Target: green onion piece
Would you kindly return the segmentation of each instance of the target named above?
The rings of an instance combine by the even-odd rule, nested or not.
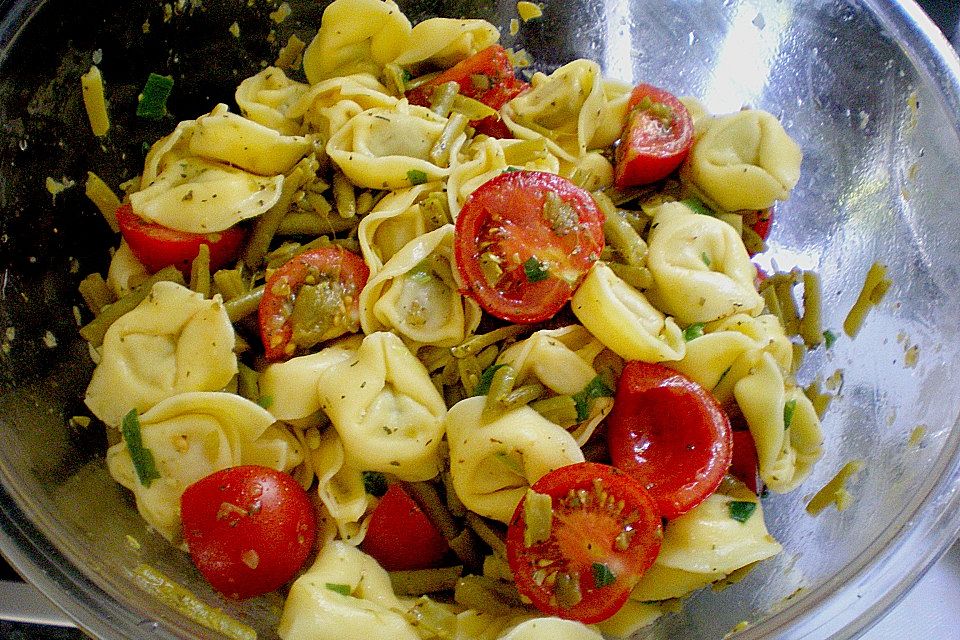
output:
[[[497,370],[505,366],[505,364],[494,364],[484,370],[481,375],[478,383],[474,391],[474,395],[477,396],[486,395],[489,391],[490,385]]]
[[[711,216],[715,216],[715,212],[708,208],[700,199],[691,197],[679,201],[697,214]]]
[[[614,392],[607,384],[600,375],[598,375],[586,385],[583,390],[573,396],[576,407],[578,421],[581,422],[589,418],[590,403],[594,399],[602,397],[610,397],[614,396]]]
[[[385,475],[379,472],[373,471],[362,471],[362,478],[363,484],[366,493],[375,497],[382,497],[388,491],[388,484]]]
[[[553,512],[552,499],[550,495],[538,493],[528,488],[526,492],[524,503],[524,545],[527,549],[532,546],[549,540],[551,536]]]
[[[332,583],[325,583],[325,587],[330,590],[335,592],[341,595],[347,596],[351,596],[352,592],[352,588],[348,584]]]
[[[691,341],[704,335],[704,323],[693,323],[684,330],[683,335],[686,342]]]
[[[837,335],[830,330],[823,331],[824,344],[826,349],[830,349],[837,340]]]
[[[426,183],[428,181],[428,177],[426,173],[420,170],[412,169],[407,172],[407,176],[412,185],[418,185]]]
[[[154,458],[151,451],[143,446],[141,429],[136,409],[131,409],[123,418],[121,427],[123,436],[135,470],[141,485],[148,488],[153,480],[161,477],[157,470]]]
[[[605,563],[592,563],[592,570],[595,587],[599,589],[612,584],[616,581],[616,577],[610,569]]]
[[[741,523],[745,523],[753,514],[757,507],[757,503],[750,501],[731,501],[728,505],[730,517],[735,520]]]
[[[709,255],[705,252],[701,252],[701,258],[703,262],[708,268],[712,266],[712,261]]]
[[[794,399],[787,401],[784,405],[783,413],[784,421],[784,428],[785,430],[789,428],[792,422],[796,407],[797,401]]]
[[[144,118],[154,120],[159,120],[167,114],[167,101],[172,91],[174,82],[172,77],[164,76],[154,73],[150,73],[142,92],[139,97],[135,115]]]
[[[270,395],[262,395],[257,399],[256,403],[261,407],[265,409],[269,409],[273,405],[274,397]]]
[[[546,265],[538,260],[535,256],[532,256],[523,263],[524,270],[528,281],[532,283],[542,281],[550,277],[550,273]]]

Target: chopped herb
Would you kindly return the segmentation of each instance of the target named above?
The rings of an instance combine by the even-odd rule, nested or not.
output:
[[[683,333],[684,340],[687,342],[691,341],[704,335],[704,323],[694,323],[686,328]]]
[[[581,422],[589,418],[590,402],[594,399],[602,397],[610,397],[614,396],[614,392],[607,384],[600,375],[598,375],[586,385],[583,390],[572,396],[575,403],[577,414],[577,421]]]
[[[138,104],[136,110],[136,115],[143,118],[154,120],[159,120],[167,114],[167,101],[172,91],[174,82],[171,76],[164,76],[154,73],[150,73],[142,92],[139,97]]]
[[[352,594],[352,590],[350,586],[346,584],[332,583],[325,583],[326,588],[337,593],[345,596],[349,596]]]
[[[540,262],[536,257],[532,256],[523,263],[524,271],[529,282],[538,282],[546,279],[551,275],[545,264]]]
[[[712,262],[709,256],[706,252],[701,252],[701,258],[703,262],[707,267],[711,267],[712,263]]]
[[[486,395],[489,391],[492,380],[498,369],[502,368],[506,364],[493,364],[485,369],[481,374],[474,392],[475,397],[476,396]]]
[[[745,523],[752,515],[756,509],[757,503],[750,501],[732,501],[728,504],[730,517],[735,520],[741,523]]]
[[[693,211],[694,213],[702,215],[714,216],[715,214],[711,209],[706,206],[703,202],[696,198],[687,198],[679,201]]]
[[[615,583],[616,577],[607,565],[603,563],[592,563],[592,570],[595,587],[599,589]]]
[[[797,401],[794,399],[787,401],[784,405],[783,413],[784,423],[784,430],[788,429],[791,425],[792,421],[795,412]]]
[[[825,348],[830,349],[837,340],[837,336],[833,332],[829,330],[825,330],[823,333]]]
[[[508,166],[507,168],[502,171],[505,172],[514,172],[521,171],[524,169],[514,166]]]
[[[373,471],[362,471],[362,478],[364,489],[366,493],[375,497],[382,497],[388,491],[388,484],[385,475],[379,472]]]
[[[121,427],[123,438],[125,442],[141,486],[149,487],[153,480],[161,477],[157,470],[154,458],[151,451],[143,446],[141,428],[136,409],[132,409],[123,418]]]
[[[269,395],[263,395],[258,398],[257,403],[260,406],[265,409],[269,409],[273,404],[274,400],[273,396]]]
[[[428,181],[428,177],[426,173],[420,170],[412,169],[407,172],[407,176],[409,180],[412,185],[418,185],[426,183]]]

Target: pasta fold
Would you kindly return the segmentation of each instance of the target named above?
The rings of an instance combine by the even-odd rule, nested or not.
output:
[[[235,100],[242,116],[287,136],[294,136],[301,133],[303,126],[302,117],[295,117],[291,112],[293,106],[299,102],[309,90],[311,86],[289,79],[281,68],[271,66],[242,81],[235,92]]]
[[[524,384],[532,378],[558,394],[573,395],[583,390],[598,374],[591,363],[604,346],[582,326],[572,325],[558,329],[537,331],[529,337],[506,348],[497,359],[497,363],[511,365],[516,371],[516,385]]]
[[[500,36],[499,31],[494,25],[485,20],[477,19],[456,19],[436,17],[425,20],[414,26],[409,38],[409,43],[393,62],[401,67],[414,69],[419,73],[430,67],[445,69],[450,67],[498,41]]]
[[[363,255],[373,278],[388,260],[410,242],[427,232],[430,222],[425,211],[418,204],[438,187],[438,183],[428,183],[410,188],[393,191],[384,196],[376,205],[361,221],[358,227],[358,239]]]
[[[336,429],[327,429],[321,436],[318,448],[311,453],[318,484],[318,495],[336,525],[340,539],[352,545],[358,545],[362,541],[366,531],[366,521],[362,519],[374,499],[366,492],[363,481],[362,472],[347,456]]]

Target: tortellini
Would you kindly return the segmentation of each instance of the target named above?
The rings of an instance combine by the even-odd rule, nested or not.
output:
[[[379,76],[383,66],[392,61],[406,48],[410,38],[412,27],[408,19],[392,0],[335,0],[324,10],[319,31],[304,52],[303,65],[306,76],[311,85],[332,77],[363,73]]]
[[[310,90],[310,86],[288,78],[282,69],[270,66],[259,73],[242,81],[235,92],[235,99],[242,115],[252,121],[272,129],[284,135],[293,136],[300,133],[303,125],[302,118],[292,117],[291,109]]]
[[[400,612],[405,609],[393,592],[388,574],[376,561],[353,546],[334,540],[325,545],[311,568],[293,583],[286,600],[278,629],[279,636],[284,640],[369,640],[373,638],[389,638],[393,640],[420,640],[420,637]],[[350,592],[348,596],[340,592],[341,588]]]
[[[652,362],[672,361],[682,359],[686,350],[686,344],[682,332],[672,317],[665,316],[650,303],[643,294],[626,283],[602,262],[598,261],[593,266],[585,279],[572,298],[571,307],[579,320],[606,346],[625,359]]]
[[[107,455],[107,463],[111,476],[134,493],[139,511],[146,521],[168,540],[176,542],[180,535],[180,496],[190,484],[218,470],[242,464],[261,464],[273,462],[272,467],[285,472],[301,462],[302,454],[292,437],[281,430],[270,430],[275,420],[268,412],[252,402],[234,394],[218,392],[190,392],[168,398],[139,417],[141,438],[144,447],[150,450],[160,477],[145,484],[137,477],[125,440],[109,448]]]
[[[414,26],[409,38],[409,44],[393,62],[404,68],[414,68],[419,71],[423,68],[432,66],[443,68],[449,68],[477,52],[499,41],[499,31],[494,25],[484,20],[476,19],[455,19],[438,17],[425,20]]]
[[[765,304],[754,286],[756,270],[739,235],[727,224],[711,216],[695,213],[684,204],[676,202],[662,204],[656,211],[649,234],[647,264],[655,283],[655,293],[659,307],[683,324],[708,322],[743,312],[757,316]]]
[[[347,76],[332,78],[311,86],[298,102],[290,107],[289,116],[302,118],[305,124],[312,130],[328,139],[343,127],[350,119],[366,110],[376,108],[391,108],[397,104],[398,99],[388,94],[387,89],[371,74],[359,73]]]
[[[219,296],[210,301],[176,283],[160,282],[153,286],[150,294],[139,306],[121,317],[110,326],[104,339],[101,361],[95,370],[86,392],[85,402],[92,412],[107,425],[117,426],[130,408],[142,412],[168,397],[189,391],[213,391],[223,389],[237,372],[237,361],[234,352],[235,334]]]
[[[311,454],[318,483],[317,491],[320,498],[336,526],[341,540],[356,545],[362,542],[366,529],[366,522],[362,520],[373,498],[366,492],[361,470],[347,457],[340,438],[335,429],[327,429],[320,437],[319,445]]]
[[[465,506],[476,513],[503,522],[508,522],[528,487],[545,474],[559,467],[584,461],[583,454],[573,437],[564,429],[544,418],[532,408],[524,406],[488,419],[484,414],[486,397],[466,398],[453,406],[447,415],[446,426],[450,451],[450,471],[455,492]]]
[[[512,345],[503,351],[497,359],[497,363],[511,365],[516,371],[516,383],[523,384],[529,377],[539,381],[547,388],[559,394],[573,395],[583,390],[597,374],[591,363],[604,346],[583,327],[573,325],[558,329],[537,331],[528,338]]]
[[[389,260],[366,285],[360,295],[361,326],[366,334],[389,329],[417,345],[455,346],[464,340],[480,323],[481,311],[476,301],[461,294],[453,254],[454,228],[452,224],[447,225],[413,239]]]
[[[778,554],[783,548],[769,535],[764,521],[762,508],[756,495],[737,481],[729,481],[727,485],[708,497],[698,506],[668,523],[665,528],[661,550],[653,566],[640,580],[631,595],[631,599],[641,601],[661,600],[681,597],[727,575],[740,568]],[[753,510],[743,522],[732,517],[732,502],[755,504]]]
[[[370,213],[365,216],[358,226],[358,239],[364,259],[370,269],[371,276],[375,276],[387,261],[408,243],[427,232],[428,228],[432,226],[427,214],[420,205],[420,201],[436,189],[438,183],[428,183],[410,188],[390,192],[380,200]]]
[[[602,636],[597,630],[577,621],[564,619],[556,617],[535,617],[523,621],[511,627],[503,634],[499,636],[499,640],[541,640],[545,638],[556,640],[602,640]]]
[[[135,256],[125,240],[121,240],[119,247],[112,257],[107,276],[107,284],[118,298],[128,293],[136,286],[148,279],[150,274],[148,270]]]
[[[799,147],[773,115],[763,110],[746,109],[736,113],[707,120],[703,125],[704,131],[695,141],[686,162],[684,174],[700,189],[707,198],[724,210],[728,211],[764,209],[773,205],[776,200],[786,200],[799,179],[802,154]]]
[[[450,172],[449,167],[441,166],[431,159],[431,151],[446,126],[446,118],[437,115],[429,109],[402,101],[393,108],[370,109],[355,116],[333,135],[326,147],[328,155],[351,181],[358,186],[377,189],[399,189],[428,181],[445,178]],[[461,147],[466,135],[462,132],[451,144],[452,154]]]
[[[440,450],[446,406],[423,365],[394,333],[376,332],[365,337],[355,357],[329,367],[322,372],[318,381],[321,408],[326,412],[340,436],[347,455],[362,469],[389,473],[405,480],[416,481],[434,478],[441,469]]]

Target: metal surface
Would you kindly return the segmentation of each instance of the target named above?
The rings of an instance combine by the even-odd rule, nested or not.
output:
[[[599,60],[611,76],[647,81],[701,97],[713,112],[733,111],[746,103],[776,112],[805,151],[803,177],[794,197],[778,211],[767,266],[816,268],[825,280],[826,326],[838,329],[873,259],[888,263],[896,284],[857,338],[808,355],[801,377],[842,370],[843,385],[824,422],[828,453],[800,491],[765,502],[770,527],[787,551],[723,593],[699,593],[680,615],[669,616],[651,632],[654,638],[718,638],[743,619],[752,623],[742,638],[853,637],[886,612],[943,552],[960,529],[960,402],[950,373],[960,368],[960,216],[950,208],[960,176],[960,60],[916,5],[866,0],[856,2],[744,0],[600,2],[548,3],[544,20],[527,25],[509,44],[526,47],[545,70],[578,56]],[[172,109],[183,119],[204,112],[271,55],[264,6],[206,1],[210,10],[165,21],[158,3],[90,2],[79,13],[74,2],[51,0],[22,7],[0,24],[0,121],[3,125],[0,250],[0,328],[14,327],[16,336],[0,354],[0,522],[0,544],[14,565],[92,634],[104,637],[209,637],[205,631],[134,587],[130,572],[142,561],[158,567],[208,602],[258,627],[263,638],[271,637],[278,600],[263,597],[240,607],[221,600],[199,578],[184,555],[150,533],[102,466],[103,433],[77,433],[64,428],[67,417],[84,412],[79,400],[91,367],[71,313],[77,279],[104,266],[111,237],[78,188],[51,200],[43,176],[82,178],[91,167],[115,182],[135,171],[140,145],[163,134],[172,122],[146,127],[115,110],[117,132],[104,150],[91,143],[75,81],[99,49],[115,106],[134,99],[148,70],[174,74],[179,85]],[[828,510],[814,520],[804,512],[805,498],[852,458],[864,459],[866,467],[851,486],[857,501],[844,513]],[[498,4],[422,2],[411,16],[471,14],[506,25],[516,6],[505,0]],[[292,2],[295,14],[278,29],[278,43],[293,29],[307,36],[320,17],[317,4]],[[226,36],[232,21],[239,20],[243,41]],[[920,446],[909,447],[910,433],[925,426]],[[913,367],[905,355],[914,346],[921,356]],[[57,337],[56,347],[45,346],[46,331]]]

